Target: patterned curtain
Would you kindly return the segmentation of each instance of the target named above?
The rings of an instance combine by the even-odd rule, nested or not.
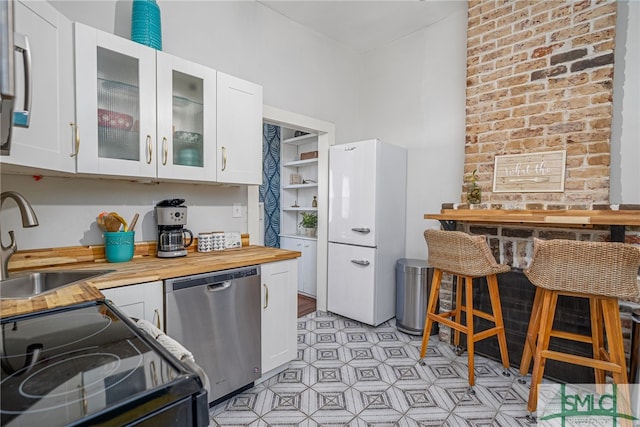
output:
[[[270,247],[280,247],[279,239],[280,227],[280,127],[268,124],[263,124],[263,183],[260,187],[260,202],[264,202],[264,245]]]

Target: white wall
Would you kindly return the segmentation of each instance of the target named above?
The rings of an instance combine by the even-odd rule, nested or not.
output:
[[[355,53],[287,19],[256,2],[228,1],[159,1],[162,16],[163,51],[209,66],[216,69],[263,85],[265,104],[335,123],[339,135],[345,139],[355,139],[359,128],[356,104],[358,91],[355,84],[361,63]],[[247,231],[247,188],[181,184],[161,184],[153,186],[123,181],[46,178],[36,183],[31,177],[2,175],[1,189],[20,191],[33,205],[40,219],[40,226],[32,229],[22,229],[14,202],[6,201],[2,214],[2,241],[8,245],[7,230],[14,229],[20,250],[45,247],[102,244],[102,239],[94,221],[97,214],[103,211],[117,211],[129,219],[138,212],[146,218],[137,228],[136,240],[155,240],[154,222],[150,215],[153,201],[176,197],[185,198],[188,208],[188,225],[194,232],[212,230]],[[53,1],[53,5],[70,19],[128,38],[130,34],[131,1],[126,0],[110,1]],[[243,211],[242,219],[231,218],[232,203],[241,203]]]
[[[386,142],[403,146],[408,149],[407,224],[406,254],[408,258],[426,258],[426,246],[423,236],[424,228],[440,226],[437,222],[424,220],[423,214],[440,212],[442,202],[458,202],[460,196],[463,172],[465,127],[466,29],[467,9],[465,2],[455,2],[457,10],[447,18],[393,44],[377,50],[365,56],[360,110],[365,118],[363,125],[363,138],[377,137]]]
[[[611,142],[612,146],[611,181],[611,203],[617,203],[640,204],[640,146],[639,140],[640,130],[640,1],[619,1],[618,6],[613,97],[613,113]]]
[[[187,226],[194,234],[205,231],[234,231],[247,232],[246,196],[247,190],[245,186],[233,186],[191,185],[167,183],[153,184],[144,184],[136,182],[124,182],[101,179],[86,179],[45,177],[38,181],[30,176],[2,175],[2,190],[15,190],[25,196],[33,207],[39,221],[39,227],[22,229],[19,212],[15,203],[9,199],[4,202],[0,218],[3,243],[9,244],[7,232],[14,229],[19,249],[103,244],[102,234],[95,221],[97,215],[104,211],[116,211],[128,221],[138,212],[140,216],[136,229],[135,241],[154,241],[157,237],[157,229],[153,211],[154,204],[162,199],[184,198],[188,207]],[[241,218],[232,218],[232,204],[243,203]]]

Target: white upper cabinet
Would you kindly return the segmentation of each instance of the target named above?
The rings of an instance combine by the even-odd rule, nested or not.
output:
[[[261,86],[223,73],[217,72],[217,134],[218,156],[217,181],[227,183],[262,184],[262,137],[263,91]]]
[[[216,176],[216,92],[216,71],[207,67],[187,61],[165,53],[157,52],[157,120],[158,138],[157,173],[159,178],[174,178],[204,181],[216,181]]]
[[[152,178],[156,177],[157,138],[156,133],[156,72],[155,49],[76,23],[75,27],[76,113],[78,132],[77,172],[83,173]]]
[[[262,180],[262,87],[206,67],[81,24],[76,23],[75,43],[76,51],[76,112],[80,145],[76,171],[83,173],[153,179],[248,184],[260,184]]]
[[[0,156],[1,164],[32,167],[67,172],[75,172],[75,160],[71,155],[73,151],[73,130],[69,123],[74,121],[73,102],[73,53],[72,24],[52,6],[48,2],[19,0],[15,2],[15,59],[16,91],[14,123],[10,156]]]
[[[5,170],[22,172],[25,167],[54,171],[149,180],[216,182],[239,184],[262,184],[262,87],[106,32],[78,23],[73,24],[46,1],[18,0],[16,4],[16,112],[10,156],[0,157]]]

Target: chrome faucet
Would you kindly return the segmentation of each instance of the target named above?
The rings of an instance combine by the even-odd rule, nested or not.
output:
[[[6,198],[10,198],[14,200],[20,210],[23,227],[34,227],[39,225],[35,212],[27,200],[20,194],[14,191],[5,191],[0,194],[0,210]],[[10,258],[17,249],[14,236],[14,231],[9,231],[11,242],[9,246],[6,246],[0,242],[1,249],[0,254],[0,259],[1,263],[0,270],[0,279],[4,279],[8,278],[8,263]]]

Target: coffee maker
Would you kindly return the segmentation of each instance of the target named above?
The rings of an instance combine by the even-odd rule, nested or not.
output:
[[[155,208],[155,212],[158,228],[157,257],[166,258],[186,256],[187,252],[186,248],[192,244],[193,240],[193,235],[191,231],[185,228],[187,217],[187,207],[183,205],[185,199],[167,199],[156,204]],[[189,236],[186,242],[185,234]]]

